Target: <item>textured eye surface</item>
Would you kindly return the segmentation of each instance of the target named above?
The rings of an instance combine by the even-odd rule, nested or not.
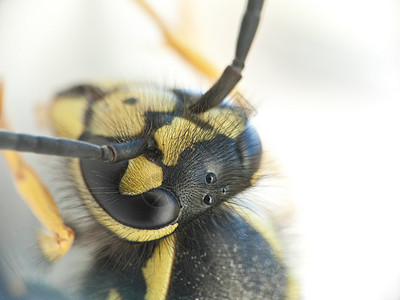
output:
[[[207,174],[206,177],[206,181],[208,184],[212,184],[217,182],[217,176],[213,173],[211,172]]]
[[[213,204],[214,201],[213,196],[207,194],[207,196],[206,194],[203,198],[203,203],[207,205],[209,205]]]
[[[120,192],[119,187],[121,177],[126,170],[127,166],[126,162],[111,164],[90,160],[82,160],[80,164],[83,177],[88,188],[96,202],[111,216],[120,223],[135,228],[142,228],[153,229],[162,227],[174,221],[179,216],[179,202],[171,192],[162,188],[155,188],[138,195],[126,195]]]
[[[129,161],[111,164],[93,160],[80,160],[80,167],[84,181],[93,198],[105,212],[118,222],[125,225],[133,228],[148,229],[156,229],[168,225],[176,220],[180,211],[180,206],[179,202],[171,192],[161,187],[152,187],[137,194],[130,194],[121,190],[121,181],[127,173],[131,173],[135,170],[129,170]],[[97,144],[106,144],[110,142],[107,138],[87,135],[81,138]],[[132,181],[128,179],[126,185],[133,185]],[[135,176],[143,176],[143,173],[139,173]],[[139,171],[146,171],[140,168]],[[150,164],[146,165],[149,169]]]

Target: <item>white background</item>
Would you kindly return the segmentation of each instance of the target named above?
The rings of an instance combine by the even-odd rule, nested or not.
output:
[[[265,8],[260,30],[249,57],[240,88],[257,110],[255,121],[266,147],[273,153],[287,178],[289,195],[297,211],[295,250],[290,260],[295,262],[304,299],[352,299],[391,300],[400,299],[400,215],[400,145],[399,140],[400,116],[400,2],[393,0],[372,1],[350,0],[325,1],[321,0],[270,0]],[[36,103],[46,103],[54,92],[71,84],[96,79],[144,80],[182,86],[207,88],[209,82],[197,75],[163,44],[161,34],[134,3],[124,0],[79,1],[19,0],[1,0],[0,5],[0,75],[6,83],[7,114],[14,127],[20,131],[38,133],[33,117]],[[186,1],[184,8],[175,1],[154,1],[158,10],[172,27],[180,25],[182,35],[188,32],[188,43],[195,43],[197,48],[221,68],[231,60],[238,23],[245,1]],[[1,197],[1,219],[15,219],[19,210],[14,210],[7,197]],[[3,170],[2,175],[3,189],[11,186]],[[9,231],[3,226],[2,235],[9,235]]]

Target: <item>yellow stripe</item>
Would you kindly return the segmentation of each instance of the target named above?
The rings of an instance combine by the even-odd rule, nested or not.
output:
[[[296,300],[300,298],[300,293],[297,281],[290,273],[287,276],[287,287],[286,300]]]
[[[257,214],[249,209],[228,204],[234,210],[251,226],[258,232],[260,233],[270,246],[272,248],[277,259],[283,265],[283,253],[282,249],[277,232],[275,230],[273,225],[268,218],[262,218]],[[300,294],[297,282],[293,276],[288,270],[286,277],[287,282],[286,293],[286,300],[295,300],[300,298]]]
[[[282,248],[277,234],[272,224],[268,218],[262,218],[257,214],[249,209],[244,208],[236,205],[226,204],[234,210],[251,226],[258,232],[261,234],[261,235],[267,242],[271,247],[274,253],[279,260],[282,260],[283,255],[282,254]]]
[[[153,254],[147,262],[145,267],[141,269],[146,283],[146,289],[147,291],[145,297],[146,300],[162,300],[166,299],[170,282],[175,253],[175,236],[171,236],[161,240],[159,246],[155,250]]]

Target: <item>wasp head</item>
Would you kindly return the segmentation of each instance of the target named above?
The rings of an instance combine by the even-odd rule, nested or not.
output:
[[[129,160],[113,164],[91,160],[80,160],[81,174],[92,198],[86,203],[98,221],[123,238],[135,241],[147,241],[161,238],[170,234],[178,227],[192,221],[202,214],[230,199],[250,186],[254,175],[260,166],[262,149],[258,135],[249,122],[246,115],[238,108],[224,103],[207,111],[195,114],[186,109],[188,100],[194,96],[183,92],[164,91],[164,97],[155,97],[153,92],[151,99],[141,93],[129,91],[115,95],[109,95],[91,109],[86,132],[81,136],[82,140],[100,145],[138,139],[147,139],[150,146],[139,156]]]

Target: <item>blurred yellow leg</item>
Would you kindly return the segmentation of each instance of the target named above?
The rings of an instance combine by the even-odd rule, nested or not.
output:
[[[148,14],[162,31],[168,45],[175,49],[184,59],[196,69],[211,79],[216,80],[222,74],[222,70],[217,68],[205,57],[199,53],[193,48],[188,45],[188,41],[184,39],[177,34],[168,29],[168,27],[159,16],[145,0],[136,0],[139,4]],[[234,97],[235,102],[242,108],[247,115],[252,115],[256,112],[252,105],[245,100],[237,90],[237,88],[233,89],[233,93],[236,93],[236,97]]]
[[[24,160],[20,154],[16,152],[7,151],[3,151],[5,159],[12,173],[18,191],[35,215],[48,231],[40,234],[39,239],[40,245],[44,255],[50,260],[54,260],[63,256],[68,251],[72,244],[74,239],[74,233],[72,229],[64,225],[54,201],[50,194],[40,180],[38,176]],[[0,83],[0,128],[9,129],[2,113],[3,101],[3,85]]]
[[[199,53],[194,50],[194,49],[187,45],[187,41],[183,41],[180,37],[172,32],[158,15],[145,0],[136,0],[139,4],[148,14],[158,26],[161,29],[168,44],[173,48],[189,63],[195,68],[204,74],[212,79],[217,79],[222,71],[219,70],[207,59]]]

